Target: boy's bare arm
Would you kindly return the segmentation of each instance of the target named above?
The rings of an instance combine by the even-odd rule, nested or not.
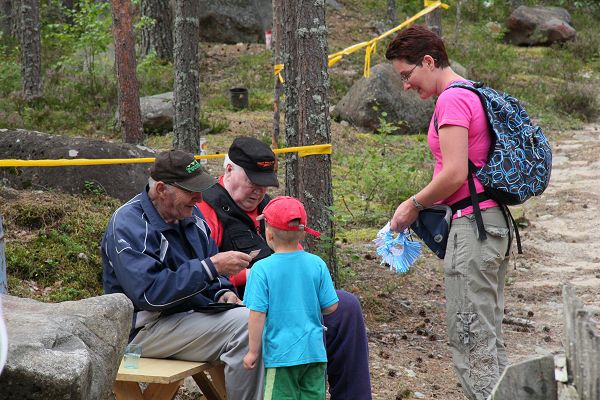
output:
[[[327,315],[332,313],[337,309],[338,305],[338,303],[337,302],[332,305],[328,307],[321,309],[323,315]]]
[[[266,313],[250,310],[249,320],[248,321],[249,343],[249,348],[248,352],[244,358],[243,362],[245,369],[251,369],[256,366],[256,362],[260,357],[262,341],[262,335],[264,328],[266,317]]]

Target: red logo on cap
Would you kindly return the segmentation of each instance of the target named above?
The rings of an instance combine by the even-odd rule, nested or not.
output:
[[[255,163],[261,167],[269,167],[273,166],[275,162],[273,161],[260,161]]]

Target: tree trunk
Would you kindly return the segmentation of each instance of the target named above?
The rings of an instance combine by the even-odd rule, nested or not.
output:
[[[461,16],[462,6],[465,0],[458,0],[456,6],[456,20],[455,24],[454,41],[454,45],[458,47],[459,42],[460,38],[460,28],[462,24],[462,14]]]
[[[120,125],[123,131],[123,138],[124,142],[129,143],[139,144],[143,143],[143,129],[142,125],[139,95],[139,88],[136,73],[135,43],[132,26],[132,5],[131,0],[112,0],[113,33],[115,44],[115,59],[118,83],[118,97]]]
[[[194,0],[175,0],[175,36],[174,59],[175,80],[174,85],[174,103],[175,107],[174,122],[174,134],[173,147],[182,150],[195,154],[200,153],[200,125],[199,116],[200,112],[199,69],[199,53],[198,49],[199,31],[198,2]]]
[[[0,12],[1,14],[0,27],[4,35],[8,37],[12,37],[18,39],[20,38],[21,12],[21,0],[0,0]]]
[[[28,102],[42,97],[41,69],[41,44],[39,0],[21,0],[21,10],[20,14],[21,24],[21,59],[22,81],[22,91],[24,97]]]
[[[436,33],[441,37],[442,35],[441,16],[441,12],[440,8],[438,8],[433,11],[427,14],[426,17],[426,24],[429,28],[431,30]]]
[[[396,12],[396,0],[388,0],[387,5],[388,3],[387,9],[388,7],[388,19],[391,26],[395,26],[396,24],[397,19]]]
[[[3,36],[8,37],[12,36],[12,32],[13,10],[12,6],[13,1],[9,0],[0,0],[0,29],[2,32]]]
[[[273,60],[273,66],[281,63],[281,14],[281,4],[282,0],[272,0],[273,14],[273,25],[272,38]],[[272,147],[276,149],[279,145],[280,129],[280,115],[281,95],[283,88],[278,76],[275,76],[274,81],[274,109],[273,124]]]
[[[297,146],[330,143],[330,129],[328,93],[329,83],[327,57],[328,52],[324,2],[301,0],[282,0],[282,60],[285,64],[284,75],[285,80],[286,142],[287,146]],[[286,158],[286,193],[299,198],[305,205],[309,220],[309,225],[322,233],[321,243],[318,247],[316,240],[308,235],[306,244],[311,251],[319,250],[336,276],[335,259],[333,240],[334,234],[331,207],[333,203],[331,168],[331,159],[329,155],[316,155],[301,157],[294,153]]]
[[[143,55],[147,55],[153,50],[155,50],[158,58],[166,61],[173,62],[173,41],[172,14],[169,0],[141,0],[141,16],[150,18],[153,22],[148,24],[144,24],[142,31],[142,47],[141,51]]]

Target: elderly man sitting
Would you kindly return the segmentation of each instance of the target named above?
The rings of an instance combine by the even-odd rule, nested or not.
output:
[[[263,367],[250,370],[243,369],[243,358],[248,350],[247,322],[249,313],[245,307],[235,307],[240,301],[226,276],[233,275],[246,268],[251,260],[251,256],[239,251],[218,252],[217,246],[209,234],[209,229],[195,204],[202,200],[202,192],[214,185],[216,181],[205,172],[191,154],[174,150],[159,154],[151,170],[149,183],[145,190],[114,212],[106,230],[101,247],[103,263],[103,285],[106,293],[124,293],[133,303],[135,313],[130,337],[132,343],[141,344],[143,357],[168,358],[192,361],[208,361],[219,360],[224,362],[227,394],[229,400],[261,399],[263,391]]]
[[[204,201],[198,204],[211,230],[211,235],[221,251],[238,251],[249,253],[254,250],[260,251],[251,263],[268,256],[272,253],[265,240],[265,223],[256,219],[268,202],[267,188],[279,186],[275,166],[275,155],[267,145],[256,139],[248,137],[234,139],[224,163],[224,173],[219,179],[219,184],[215,185],[203,192]],[[344,291],[337,290],[339,302],[337,311],[323,317],[326,328],[326,347],[328,359],[327,370],[331,400],[355,399],[366,400],[372,399],[368,361],[368,345],[362,311],[356,297]],[[230,277],[242,297],[246,280],[247,269]]]

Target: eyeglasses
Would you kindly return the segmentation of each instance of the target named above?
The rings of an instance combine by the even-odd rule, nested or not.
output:
[[[410,78],[411,77],[413,72],[415,69],[415,68],[419,66],[417,63],[410,71],[406,72],[400,74],[400,79],[401,77],[402,82],[407,82]]]

